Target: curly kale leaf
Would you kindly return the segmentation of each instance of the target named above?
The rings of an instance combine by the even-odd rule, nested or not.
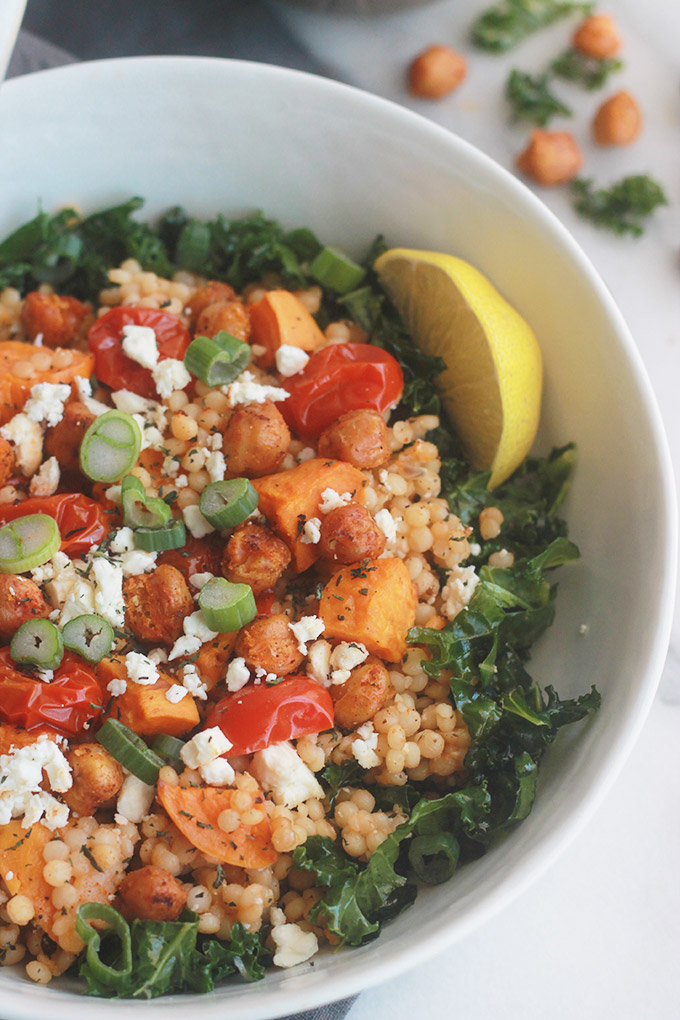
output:
[[[571,184],[571,189],[574,196],[574,208],[578,213],[598,226],[610,230],[619,235],[628,233],[636,237],[644,232],[641,220],[651,215],[657,207],[668,204],[668,200],[660,184],[647,175],[634,175],[623,178],[606,189],[596,189],[590,179],[576,179]]]
[[[528,36],[560,19],[575,13],[590,14],[593,8],[593,3],[577,3],[560,0],[502,0],[482,13],[473,23],[471,29],[471,37],[474,44],[480,48],[497,53],[506,52],[524,41]]]
[[[548,83],[548,75],[533,76],[514,68],[510,73],[506,86],[506,96],[511,106],[514,120],[526,120],[540,126],[546,126],[554,116],[571,116],[573,111],[549,90]]]

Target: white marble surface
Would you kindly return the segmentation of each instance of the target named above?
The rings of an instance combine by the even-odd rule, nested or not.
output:
[[[471,937],[436,957],[427,967],[364,993],[349,1013],[349,1020],[461,1015],[468,1020],[580,1020],[584,1017],[624,1020],[676,1020],[680,1015],[680,984],[677,965],[680,952],[680,740],[680,614],[677,610],[672,647],[656,702],[632,757],[594,820],[553,869],[519,901]],[[653,383],[665,422],[677,478],[680,474],[680,137],[680,4],[675,0],[613,0],[605,8],[618,16],[624,35],[626,68],[600,93],[583,93],[567,84],[561,90],[577,114],[572,123],[587,158],[584,172],[605,183],[631,172],[650,172],[663,182],[672,205],[656,215],[642,240],[621,239],[598,231],[574,215],[563,190],[544,191],[540,194],[576,237],[614,294],[635,337]],[[538,71],[566,44],[569,23],[557,24],[503,57],[472,51],[466,41],[468,22],[488,3],[442,0],[426,8],[367,21],[286,10],[285,19],[296,35],[338,78],[409,106],[469,140],[510,169],[529,129],[509,125],[501,90],[510,67]],[[416,53],[433,42],[442,42],[469,54],[469,78],[457,93],[436,104],[410,99],[403,86],[405,66]],[[637,144],[625,150],[598,150],[589,140],[589,121],[603,96],[625,86],[638,97],[645,115],[645,129]],[[634,584],[635,556],[644,555],[644,536],[639,535],[621,553],[631,557],[631,580]]]

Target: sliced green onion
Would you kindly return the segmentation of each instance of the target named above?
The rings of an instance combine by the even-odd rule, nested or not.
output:
[[[213,527],[219,529],[232,528],[243,522],[256,509],[259,499],[258,494],[248,479],[241,478],[209,483],[202,491],[199,501],[199,509],[203,515]]]
[[[97,663],[107,655],[111,649],[114,639],[113,629],[109,623],[97,614],[83,614],[68,621],[62,629],[62,635],[64,646],[80,655],[88,662]]]
[[[257,611],[255,600],[251,587],[245,584],[234,584],[221,577],[215,577],[208,581],[201,590],[198,597],[199,606],[209,627],[220,633],[231,633],[237,631],[255,618]]]
[[[121,496],[124,515],[124,525],[134,529],[140,527],[152,529],[160,528],[170,520],[171,512],[170,506],[160,497],[147,497],[144,487],[139,479],[132,475],[127,475],[122,479]]]
[[[325,246],[309,265],[309,274],[320,284],[338,294],[345,294],[358,286],[366,275],[366,271],[341,250],[334,246]]]
[[[142,441],[141,431],[137,423],[131,415],[119,410],[111,410],[97,417],[85,433],[80,448],[80,465],[83,472],[91,479],[103,482],[116,482],[135,465],[141,449]]]
[[[86,953],[87,961],[92,977],[106,986],[116,988],[132,973],[132,960],[131,937],[129,925],[119,913],[110,905],[97,903],[86,903],[79,906],[76,913],[76,932],[87,945]],[[114,956],[119,960],[119,967],[114,967],[104,963],[99,956],[102,937],[110,931],[119,937],[122,950]],[[104,932],[91,927],[90,921],[104,922],[108,927]]]
[[[227,385],[235,380],[247,366],[250,360],[251,351],[249,345],[224,331],[220,331],[212,338],[201,336],[195,338],[187,348],[184,358],[185,367],[191,374],[207,384],[213,386]]]
[[[45,563],[58,551],[61,544],[61,535],[55,519],[45,514],[33,514],[18,518],[0,527],[0,573],[22,573]]]
[[[176,767],[183,767],[183,763],[180,752],[185,745],[185,742],[173,736],[162,734],[156,737],[151,745],[153,750],[168,763]]]
[[[460,853],[460,847],[458,842],[452,834],[444,832],[415,836],[410,845],[408,855],[410,864],[418,878],[425,883],[433,885],[440,884],[448,880],[453,874],[457,866]]]
[[[158,773],[164,762],[136,733],[116,719],[108,718],[95,737],[98,741],[121,765],[138,778],[148,785],[155,785],[158,779]]]
[[[175,261],[180,268],[197,272],[203,268],[211,247],[211,232],[210,227],[207,223],[197,220],[191,219],[181,228],[177,241],[175,253]]]
[[[186,544],[186,531],[184,522],[178,519],[172,519],[162,526],[157,528],[142,527],[135,529],[135,542],[140,549],[151,552],[180,548]]]
[[[54,670],[60,665],[64,652],[64,644],[61,633],[53,623],[46,619],[31,619],[20,626],[12,638],[10,646],[10,656],[15,663],[32,665],[47,670]]]

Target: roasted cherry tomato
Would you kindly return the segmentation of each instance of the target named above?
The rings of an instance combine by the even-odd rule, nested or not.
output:
[[[270,615],[274,602],[277,600],[273,589],[266,589],[255,596],[256,607],[258,616]]]
[[[158,395],[151,371],[143,367],[124,354],[122,346],[123,328],[128,325],[138,325],[152,328],[156,335],[160,361],[167,358],[182,360],[191,340],[189,332],[177,316],[157,309],[123,306],[114,308],[97,319],[88,332],[88,345],[95,355],[95,371],[97,378],[115,390],[128,389],[146,398],[157,399]]]
[[[334,727],[333,702],[328,691],[310,678],[301,675],[288,677],[276,685],[249,686],[220,700],[208,717],[206,727],[218,726],[233,744],[229,757],[254,752],[283,741],[312,733],[317,733]]]
[[[216,533],[199,539],[187,534],[186,544],[180,548],[163,551],[158,556],[157,565],[165,564],[173,566],[181,572],[188,584],[190,577],[194,574],[209,572],[216,575],[220,575],[220,562],[223,550],[223,541],[220,534]]]
[[[62,538],[61,551],[72,557],[76,557],[90,549],[92,545],[101,542],[112,526],[102,506],[85,495],[76,493],[69,493],[47,497],[29,498],[17,504],[0,506],[0,525],[22,516],[40,513],[47,514],[57,522]]]
[[[368,408],[382,412],[399,401],[404,385],[403,373],[397,360],[383,349],[370,344],[356,343],[332,344],[312,355],[305,368],[282,383],[291,396],[278,405],[288,424],[298,436],[308,440],[317,437],[346,411]]]
[[[92,669],[78,656],[67,651],[53,678],[49,683],[35,678],[27,671],[22,670],[11,660],[10,651],[8,647],[0,649],[0,719],[28,730],[47,725],[67,736],[77,736],[83,729],[85,724],[101,714],[102,694]]]

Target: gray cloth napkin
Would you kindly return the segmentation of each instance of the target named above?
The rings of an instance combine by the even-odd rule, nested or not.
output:
[[[255,37],[257,30],[256,24],[247,19],[238,19],[234,38],[221,40],[221,53],[212,48],[199,49],[196,44],[188,51],[223,55],[238,56],[249,59],[260,59],[310,70],[320,70],[291,39],[282,39],[283,31],[280,25],[271,39]],[[28,30],[22,29],[9,65],[7,78],[78,61],[78,57]],[[282,1020],[343,1020],[355,999],[351,998],[326,1005],[294,1017],[287,1017]],[[91,59],[105,55],[101,43],[95,40],[88,42],[81,25],[80,33],[73,38],[78,44],[79,57]],[[130,55],[141,52],[184,52],[170,48],[142,50],[121,48],[120,36],[113,52],[108,52],[108,56]],[[63,16],[65,7],[74,6],[67,0],[58,3],[57,22]],[[28,24],[37,28],[41,27],[40,20],[32,17]],[[252,50],[248,45],[249,33],[254,32]],[[147,4],[138,6],[144,8],[157,6],[147,0]],[[108,3],[99,1],[98,7],[109,7]],[[117,0],[116,6],[119,10],[124,4]],[[29,5],[29,12],[39,5]],[[166,6],[172,6],[169,0]]]

